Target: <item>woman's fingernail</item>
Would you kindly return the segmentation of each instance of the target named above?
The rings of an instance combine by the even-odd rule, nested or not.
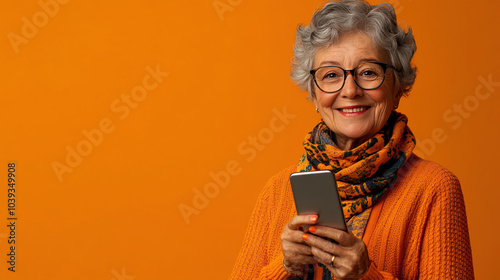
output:
[[[305,242],[308,238],[308,235],[307,234],[303,234],[302,237],[302,238]]]
[[[313,233],[317,230],[317,227],[315,226],[311,226],[310,228],[309,226],[309,230],[312,234]]]
[[[312,222],[316,222],[318,218],[317,216],[311,216],[310,221]]]

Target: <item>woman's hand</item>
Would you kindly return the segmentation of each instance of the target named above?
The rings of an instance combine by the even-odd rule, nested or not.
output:
[[[313,233],[317,236],[310,234],[304,233],[302,237],[306,244],[311,245],[311,251],[316,261],[326,266],[333,274],[338,279],[359,279],[365,275],[370,266],[370,262],[366,246],[362,240],[355,237],[352,233],[348,233],[337,229],[321,226],[313,226],[309,228],[309,232]],[[318,236],[326,237],[327,237],[339,243],[336,244]],[[335,256],[332,267],[331,265],[333,256]]]
[[[315,215],[298,215],[291,219],[284,229],[281,236],[282,244],[282,249],[284,257],[283,260],[283,264],[288,273],[301,274],[303,273],[303,265],[313,264],[317,263],[314,257],[310,246],[306,245],[302,237],[304,233],[303,228],[304,225],[312,225],[316,223],[318,217]]]

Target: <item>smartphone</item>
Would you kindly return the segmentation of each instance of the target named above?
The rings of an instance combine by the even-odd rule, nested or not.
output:
[[[304,214],[309,215],[318,215],[318,220],[316,224],[330,227],[342,230],[347,231],[342,208],[337,188],[336,181],[333,172],[325,169],[320,171],[297,172],[290,175],[290,180],[296,207],[297,213],[300,215]],[[304,228],[308,231],[308,226]]]

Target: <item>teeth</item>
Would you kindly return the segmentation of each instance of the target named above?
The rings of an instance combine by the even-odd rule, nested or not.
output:
[[[358,107],[358,108],[342,109],[343,108],[339,109],[342,112],[349,113],[353,113],[362,111],[367,109],[367,107]]]

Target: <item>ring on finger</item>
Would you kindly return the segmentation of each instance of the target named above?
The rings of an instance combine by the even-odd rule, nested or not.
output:
[[[333,267],[334,265],[334,261],[336,257],[337,256],[333,255],[331,260],[330,265],[331,266]]]

